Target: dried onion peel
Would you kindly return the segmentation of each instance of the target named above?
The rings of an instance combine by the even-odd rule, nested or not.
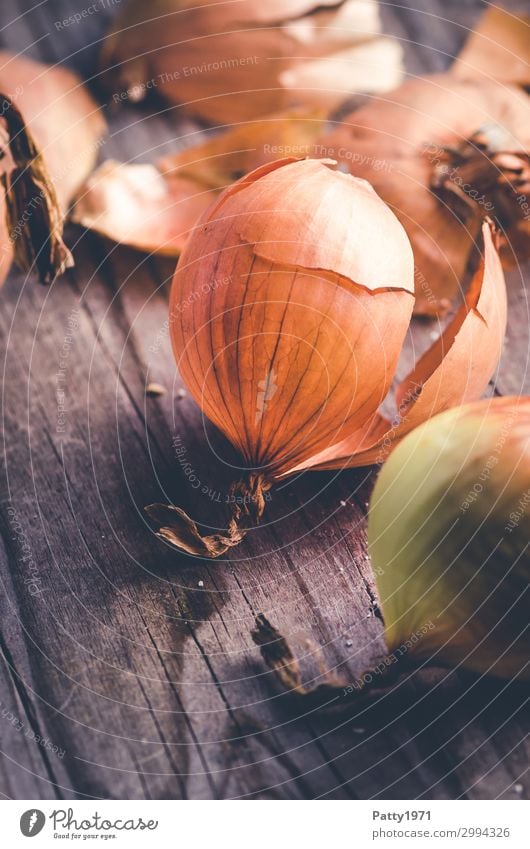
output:
[[[49,282],[73,261],[62,240],[63,219],[71,199],[95,163],[100,141],[105,129],[105,123],[97,105],[85,89],[79,77],[68,69],[49,66],[0,50],[0,90],[10,94],[0,95],[0,116],[2,153],[0,171],[4,192],[0,220],[2,252],[0,263],[0,278],[3,283],[13,259],[25,270],[36,267],[42,282]]]
[[[181,257],[173,283],[170,307],[170,330],[178,368],[193,398],[242,455],[249,473],[232,488],[234,511],[227,532],[201,537],[195,523],[179,508],[151,505],[148,510],[164,539],[190,553],[216,558],[238,543],[264,511],[264,494],[275,480],[305,469],[365,465],[382,460],[396,441],[428,416],[481,394],[497,364],[505,328],[506,298],[503,276],[488,225],[484,226],[484,256],[464,305],[435,345],[424,355],[398,391],[399,423],[388,421],[377,411],[390,388],[413,307],[413,256],[403,227],[368,183],[330,169],[328,161],[286,159],[263,166],[225,190],[201,220]]]
[[[369,513],[368,540],[385,622],[385,636],[390,652],[417,634],[410,651],[416,662],[427,661],[458,666],[507,679],[530,679],[530,558],[528,550],[530,535],[530,398],[492,398],[445,412],[419,427],[402,442],[383,467],[373,493]]]
[[[2,246],[2,255],[0,261],[0,284],[4,282],[13,260],[25,271],[37,269],[41,282],[48,284],[73,262],[69,251],[62,239],[63,220],[55,190],[44,160],[21,114],[7,96],[0,96],[3,107],[2,122],[5,128],[0,163],[0,179],[3,191],[0,213],[0,242]]]

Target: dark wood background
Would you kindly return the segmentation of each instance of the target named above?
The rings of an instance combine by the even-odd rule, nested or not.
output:
[[[365,470],[334,475],[311,475],[276,490],[263,525],[223,562],[207,563],[182,556],[156,540],[141,509],[148,502],[170,498],[207,524],[223,524],[223,504],[198,493],[179,464],[171,442],[179,435],[197,480],[225,496],[232,456],[226,443],[207,426],[190,398],[177,399],[180,384],[164,329],[172,263],[154,261],[73,228],[67,234],[76,256],[77,268],[47,290],[14,271],[1,294],[3,464],[0,499],[0,636],[0,792],[9,798],[497,798],[527,798],[529,717],[520,694],[439,669],[403,676],[395,692],[357,717],[297,710],[273,680],[250,636],[256,613],[264,612],[296,649],[310,678],[334,669],[350,682],[385,651],[364,535],[366,502],[374,474]],[[91,78],[100,40],[118,4],[58,33],[52,23],[88,5],[82,0],[1,0],[0,29],[3,46],[51,62],[65,62]],[[410,73],[447,68],[482,7],[476,0],[382,3],[384,27],[402,40]],[[103,156],[142,161],[174,148],[188,127],[174,127],[170,112],[149,117],[145,111],[127,106],[109,116],[111,135],[103,147]],[[528,317],[525,286],[519,273],[510,277],[510,329],[495,392],[528,392]],[[58,429],[57,373],[66,392],[65,434]],[[157,380],[168,388],[167,395],[146,399],[145,383]]]

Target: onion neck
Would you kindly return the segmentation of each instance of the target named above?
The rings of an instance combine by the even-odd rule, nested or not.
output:
[[[472,218],[480,219],[488,216],[496,220],[504,232],[519,223],[525,214],[524,204],[530,191],[530,158],[529,153],[509,150],[516,145],[510,137],[496,126],[481,129],[457,147],[444,147],[432,158],[431,187],[465,224]]]
[[[151,519],[159,525],[157,536],[179,549],[189,554],[214,559],[223,555],[232,547],[239,545],[250,529],[258,523],[264,512],[266,504],[266,494],[272,485],[262,473],[251,472],[246,477],[231,485],[228,496],[231,512],[226,531],[205,536],[201,535],[196,524],[181,508],[160,504],[149,505],[145,509]]]
[[[5,169],[0,176],[5,193],[6,205],[6,223],[16,262],[23,270],[30,271],[35,267],[41,283],[49,284],[68,267],[73,264],[72,256],[62,240],[63,217],[53,184],[42,155],[20,112],[6,95],[0,95],[0,100],[4,105],[2,116],[7,134],[1,159],[10,154],[12,167]]]

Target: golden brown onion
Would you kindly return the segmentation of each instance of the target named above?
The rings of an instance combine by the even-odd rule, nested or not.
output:
[[[422,358],[399,392],[400,422],[392,424],[381,416],[378,409],[390,388],[413,307],[413,256],[403,227],[368,183],[331,169],[329,161],[290,159],[264,165],[223,192],[201,220],[181,257],[173,283],[170,307],[171,334],[179,371],[200,408],[238,449],[248,469],[248,477],[234,485],[234,514],[226,533],[202,538],[193,521],[177,508],[154,505],[147,509],[160,526],[163,538],[189,552],[215,558],[237,543],[265,508],[264,494],[274,480],[303,469],[354,466],[378,462],[402,435],[435,412],[481,395],[496,365],[504,332],[506,307],[502,272],[487,224],[484,229],[484,258],[465,303],[442,337]]]

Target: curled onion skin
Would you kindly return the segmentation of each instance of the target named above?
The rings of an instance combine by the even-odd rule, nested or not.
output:
[[[178,368],[194,400],[241,454],[249,475],[234,485],[241,509],[233,516],[227,533],[201,537],[194,522],[179,509],[155,505],[148,508],[164,539],[190,553],[216,558],[238,543],[264,510],[264,494],[275,480],[305,469],[366,465],[383,460],[391,446],[408,431],[436,411],[481,394],[497,362],[505,326],[505,287],[489,225],[484,225],[484,256],[465,304],[440,339],[420,361],[413,372],[398,397],[402,419],[399,427],[380,416],[379,407],[390,388],[413,308],[413,256],[404,229],[368,183],[332,169],[329,161],[287,159],[264,165],[225,190],[203,216],[182,255],[173,282],[170,303],[170,332]]]
[[[106,124],[101,110],[77,74],[69,69],[61,66],[50,66],[22,56],[16,56],[6,51],[0,51],[0,90],[10,93],[11,99],[24,118],[25,125],[34,138],[46,162],[48,171],[63,212],[67,210],[71,200],[95,164],[106,128]]]
[[[8,97],[4,95],[2,120],[5,126],[0,176],[3,192],[0,214],[1,219],[0,234],[3,249],[0,267],[0,285],[4,281],[14,258],[23,270],[30,271],[36,268],[41,282],[47,284],[74,262],[62,238],[63,218],[56,193],[45,162],[21,114]]]
[[[368,540],[385,622],[385,633],[390,652],[417,634],[410,650],[415,662],[428,661],[457,666],[507,679],[530,679],[530,642],[528,632],[530,614],[528,541],[530,537],[530,398],[492,398],[442,413],[415,430],[397,448],[382,469],[373,493],[369,513]]]
[[[0,219],[2,254],[0,264],[0,282],[4,282],[13,258],[23,270],[36,269],[42,282],[48,283],[74,262],[62,239],[63,221],[71,199],[95,164],[101,139],[106,125],[99,108],[76,74],[65,68],[48,66],[24,57],[0,50],[0,90],[7,93],[0,96],[0,117],[2,153],[0,168],[3,191]]]

